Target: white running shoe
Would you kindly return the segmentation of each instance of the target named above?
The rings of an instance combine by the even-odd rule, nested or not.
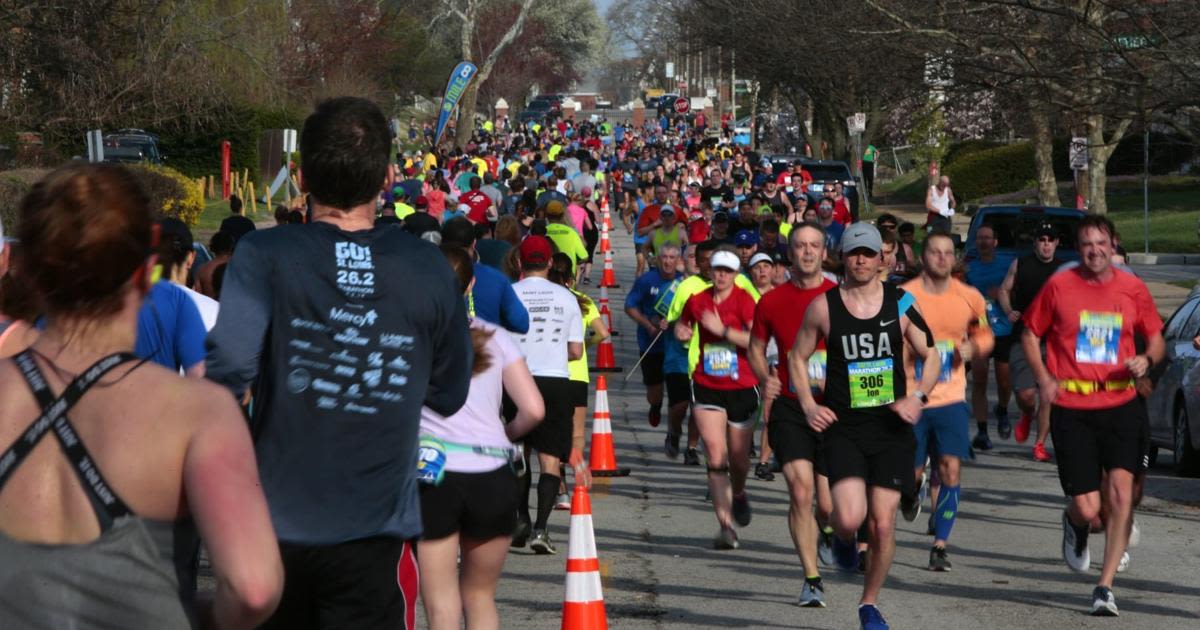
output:
[[[1130,555],[1128,551],[1124,551],[1122,556],[1120,560],[1117,568],[1117,572],[1120,573],[1124,572],[1128,568],[1130,561]]]
[[[1088,545],[1088,527],[1083,527],[1081,533],[1070,523],[1066,510],[1062,515],[1063,536],[1062,541],[1062,553],[1064,559],[1071,570],[1082,573],[1087,571],[1090,567],[1090,551]]]

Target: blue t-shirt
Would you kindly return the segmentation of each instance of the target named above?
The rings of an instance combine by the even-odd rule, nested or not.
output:
[[[840,242],[845,230],[845,226],[835,221],[826,227],[826,250],[838,251],[840,246]]]
[[[640,220],[644,211],[647,206],[643,200],[639,198],[635,200],[638,207],[638,211],[634,220],[635,227]],[[638,235],[636,228],[633,237],[635,245],[643,245],[649,242],[651,236],[651,232],[643,236]]]
[[[134,352],[139,358],[148,359],[171,370],[186,369],[203,362],[206,357],[205,347],[206,329],[194,301],[182,288],[170,282],[162,281],[153,285],[138,314],[138,332]]]
[[[984,296],[987,307],[988,321],[995,336],[1004,336],[1012,334],[1012,324],[997,303],[987,295],[992,289],[1001,286],[1006,276],[1012,260],[996,257],[989,264],[977,259],[970,262],[967,267],[966,274],[967,282]]]
[[[683,275],[678,273],[670,278],[664,279],[659,270],[655,269],[645,273],[637,279],[627,295],[625,302],[625,309],[635,308],[643,315],[652,321],[663,318],[670,303],[670,299],[663,299],[662,313],[656,307],[664,293],[668,292],[672,283]],[[654,353],[661,353],[665,350],[661,339],[667,335],[661,335],[651,348],[654,337],[642,327],[638,325],[637,334],[639,352],[645,353],[648,349]]]
[[[517,334],[526,334],[529,329],[529,316],[527,310],[514,291],[508,277],[499,271],[483,263],[478,262],[474,264],[475,283],[470,294],[474,309],[473,315]]]

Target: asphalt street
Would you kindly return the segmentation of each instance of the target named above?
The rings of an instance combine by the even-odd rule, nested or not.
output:
[[[996,448],[964,466],[961,511],[949,546],[953,572],[933,573],[926,570],[931,537],[925,535],[926,511],[915,522],[898,524],[896,560],[879,605],[893,628],[1198,628],[1200,620],[1200,480],[1175,478],[1169,473],[1170,453],[1163,452],[1146,485],[1146,497],[1136,516],[1143,535],[1127,572],[1118,575],[1114,590],[1122,614],[1119,620],[1088,617],[1090,594],[1100,571],[1096,561],[1087,576],[1071,572],[1062,560],[1060,515],[1064,502],[1054,465],[1033,462],[1025,446],[996,439]],[[638,357],[633,323],[623,314],[624,291],[632,285],[633,260],[629,238],[618,223],[614,241],[619,288],[609,291],[615,326],[622,334],[615,338],[617,360],[626,372],[608,377],[618,464],[632,468],[630,477],[598,481],[592,491],[593,517],[609,623],[612,628],[852,628],[858,625],[856,612],[862,577],[824,568],[828,609],[802,609],[795,605],[803,577],[786,525],[787,499],[782,474],[770,483],[751,478],[748,488],[754,511],[753,523],[739,531],[741,549],[715,552],[710,543],[718,528],[710,504],[706,503],[704,467],[688,467],[663,455],[664,426],[649,428],[640,373],[628,373]],[[550,532],[560,551],[558,556],[534,556],[526,548],[510,553],[497,595],[503,628],[560,628],[569,513],[557,511],[551,518]],[[1101,558],[1104,535],[1092,536],[1092,558]]]

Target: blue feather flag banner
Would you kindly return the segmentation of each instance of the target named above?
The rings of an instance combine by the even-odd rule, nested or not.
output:
[[[479,70],[474,64],[468,61],[463,61],[456,66],[449,79],[437,123],[433,144],[437,145],[453,112],[471,80]]]

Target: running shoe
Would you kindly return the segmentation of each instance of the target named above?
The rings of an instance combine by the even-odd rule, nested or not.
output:
[[[951,562],[948,560],[946,548],[935,546],[931,548],[929,560],[929,570],[936,572],[945,572],[950,571],[952,567]]]
[[[1088,545],[1088,537],[1089,531],[1087,526],[1078,529],[1070,522],[1066,511],[1064,510],[1062,517],[1063,532],[1062,547],[1063,556],[1069,568],[1080,573],[1086,572],[1090,567],[1090,551]]]
[[[750,524],[752,517],[752,511],[750,503],[745,492],[740,495],[734,495],[732,501],[732,511],[735,522],[741,527],[745,527]]]
[[[853,541],[847,542],[842,540],[839,536],[832,535],[832,554],[838,567],[845,571],[854,571],[857,567],[858,558],[857,555],[856,545]]]
[[[685,452],[683,461],[684,465],[695,466],[700,465],[700,459],[698,450],[695,448],[688,448]]]
[[[1131,559],[1129,552],[1125,551],[1122,556],[1120,560],[1117,568],[1117,572],[1121,573],[1127,570]]]
[[[739,547],[738,537],[735,531],[731,528],[722,528],[714,539],[713,544],[714,548],[720,550],[733,550]]]
[[[1036,461],[1046,463],[1052,461],[1052,458],[1045,448],[1044,443],[1036,443],[1032,450],[1033,457]]]
[[[1093,591],[1093,602],[1091,611],[1091,615],[1113,617],[1119,616],[1119,611],[1115,601],[1115,598],[1110,588],[1101,586],[1097,586]]]
[[[997,419],[997,433],[999,438],[1003,439],[1007,439],[1011,436],[1012,430],[1012,426],[1007,414],[1007,409],[996,404],[993,409],[995,415]]]
[[[858,550],[856,566],[856,572],[860,574],[865,574],[867,570],[867,566],[869,554],[868,549]]]
[[[562,492],[557,495],[554,507],[555,510],[569,510],[571,507],[571,498],[569,494]]]
[[[1135,517],[1132,521],[1131,529],[1128,541],[1128,547],[1131,548],[1137,547],[1140,542],[1140,529]]]
[[[651,408],[648,413],[648,422],[651,427],[658,427],[661,422],[662,417],[662,413],[660,408]]]
[[[926,535],[936,535],[935,520],[935,514],[930,514],[928,518],[927,525]]]
[[[889,626],[876,606],[871,604],[864,604],[859,606],[858,612],[861,626],[861,630],[889,630]]]
[[[818,532],[818,558],[820,563],[824,566],[831,567],[835,565],[833,546],[833,541],[834,537],[832,528],[825,528]]]
[[[972,442],[972,447],[977,450],[984,451],[992,450],[993,446],[992,442],[987,434],[979,431]]]
[[[757,449],[752,439],[749,449],[749,454],[748,452],[749,457],[753,459],[757,457]]]
[[[822,582],[819,580],[812,582],[805,580],[800,593],[798,603],[799,607],[825,607],[824,598],[824,591]]]
[[[668,458],[673,460],[678,459],[680,452],[679,444],[681,436],[668,433],[664,441],[664,453]]]
[[[924,470],[918,487],[916,493],[912,495],[902,494],[900,505],[903,517],[908,522],[912,522],[920,515],[922,507],[927,491],[928,474]]]
[[[771,470],[770,464],[765,462],[761,462],[755,466],[755,476],[759,479],[765,481],[773,481],[775,477],[774,473]]]
[[[547,531],[543,530],[534,530],[532,538],[529,544],[530,548],[538,555],[552,555],[558,553],[551,540]]]
[[[530,536],[532,526],[530,521],[519,517],[517,526],[512,536],[511,548],[524,548]]]
[[[1014,435],[1016,442],[1022,444],[1026,442],[1029,436],[1032,421],[1032,417],[1028,414],[1022,413],[1021,417],[1015,428]]]

